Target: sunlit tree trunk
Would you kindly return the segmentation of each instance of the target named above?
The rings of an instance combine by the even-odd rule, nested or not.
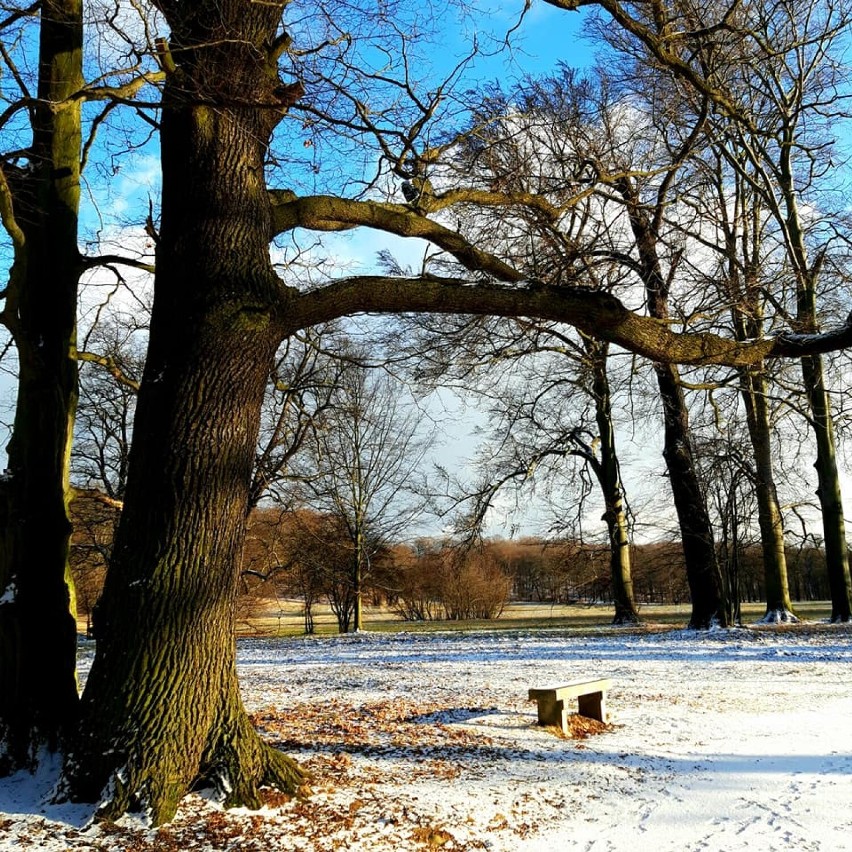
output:
[[[802,359],[802,373],[811,412],[812,426],[817,448],[817,457],[814,464],[818,479],[817,495],[819,499],[822,512],[824,544],[828,578],[832,604],[831,622],[847,622],[852,620],[852,580],[850,574],[841,488],[837,465],[832,414],[824,380],[822,360],[820,355]]]
[[[605,505],[604,519],[607,525],[610,553],[610,561],[615,611],[614,624],[634,624],[640,620],[634,597],[629,536],[613,423],[611,394],[607,370],[608,345],[584,336],[583,341],[591,362],[593,376],[591,390],[594,401],[599,442],[599,454],[593,466],[603,493]]]
[[[850,572],[841,487],[837,464],[832,411],[825,381],[822,357],[815,355],[801,359],[803,383],[811,415],[810,422],[816,445],[816,459],[814,463],[818,481],[817,494],[820,502],[827,573],[832,605],[831,622],[847,622],[852,620],[852,578]],[[787,202],[789,211],[788,226],[794,248],[793,254],[801,271],[797,285],[797,326],[800,331],[811,333],[817,331],[816,282],[821,261],[808,268],[804,237],[799,220],[795,193],[789,192]]]
[[[783,520],[774,480],[772,457],[771,432],[766,395],[766,380],[762,370],[758,369],[741,371],[740,384],[755,463],[755,498],[757,502],[764,570],[766,602],[766,620],[774,622],[794,620],[789,592],[784,539]]]
[[[31,107],[33,136],[28,169],[3,168],[13,208],[4,214],[4,224],[13,231],[14,256],[3,319],[13,335],[19,360],[18,392],[7,472],[0,486],[0,750],[0,771],[32,765],[40,746],[56,749],[65,731],[76,718],[78,698],[75,671],[76,627],[71,579],[67,563],[70,537],[68,466],[77,396],[76,339],[76,295],[81,267],[77,244],[77,219],[80,185],[81,118],[80,102],[70,97],[82,87],[82,4],[76,0],[45,0],[41,5],[38,98]]]
[[[818,481],[817,495],[821,506],[826,565],[832,603],[831,622],[844,622],[852,620],[852,578],[850,572],[840,480],[836,459],[833,419],[825,381],[822,358],[816,355],[801,359],[803,382],[811,415],[810,422],[816,443],[817,455],[814,465]],[[785,213],[784,226],[787,234],[788,251],[797,274],[796,305],[796,323],[798,332],[813,333],[818,330],[817,313],[817,286],[825,255],[819,252],[814,262],[810,262],[803,223],[799,212],[800,194],[794,163],[796,155],[801,156],[797,138],[798,110],[791,110],[792,115],[783,115],[781,145],[779,153],[779,175]],[[803,91],[799,90],[799,98],[808,98]]]
[[[269,258],[270,211],[263,175],[269,135],[283,113],[276,64],[270,53],[280,16],[280,6],[220,0],[214,4],[168,5],[176,70],[168,75],[163,97],[161,132],[163,196],[148,359],[140,388],[124,507],[99,612],[97,652],[83,698],[81,728],[65,768],[65,792],[75,799],[102,801],[101,815],[112,818],[127,810],[147,810],[156,824],[171,818],[181,797],[202,779],[222,790],[227,804],[259,806],[258,787],[265,783],[292,791],[303,779],[297,764],[260,741],[243,708],[237,684],[233,620],[251,477],[264,390],[282,330],[282,289]]]

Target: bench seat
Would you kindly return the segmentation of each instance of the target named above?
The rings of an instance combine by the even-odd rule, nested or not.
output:
[[[559,726],[563,732],[567,734],[568,699],[578,698],[578,714],[603,722],[607,722],[606,695],[612,684],[609,678],[591,680],[570,682],[560,685],[529,689],[528,699],[537,701],[538,709],[538,721],[539,725]]]

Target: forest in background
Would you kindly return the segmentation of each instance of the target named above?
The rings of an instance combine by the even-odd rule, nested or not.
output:
[[[385,607],[400,619],[410,621],[498,619],[509,601],[566,604],[612,604],[613,596],[608,547],[604,544],[532,537],[481,540],[476,546],[461,548],[452,539],[429,537],[410,543],[388,543],[373,555],[363,591],[371,607]],[[305,633],[314,632],[314,609],[326,603],[335,615],[339,631],[345,632],[352,624],[351,543],[333,519],[308,511],[290,512],[260,507],[251,514],[242,561],[242,578],[237,603],[238,629],[243,630],[258,616],[275,610],[275,601],[297,600],[302,610]],[[92,612],[102,591],[118,510],[100,494],[83,491],[74,501],[71,563],[77,591],[78,617],[92,630]],[[681,542],[662,541],[632,546],[634,591],[639,605],[689,603]],[[796,602],[829,600],[829,589],[824,552],[811,544],[787,550],[792,597]],[[760,546],[752,542],[737,554],[739,602],[765,602]]]

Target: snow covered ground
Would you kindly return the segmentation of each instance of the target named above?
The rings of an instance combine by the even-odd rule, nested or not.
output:
[[[114,826],[90,826],[91,809],[45,803],[54,776],[48,768],[34,778],[20,775],[0,782],[0,850],[279,850],[530,850],[781,850],[852,850],[852,631],[822,626],[803,631],[745,630],[637,634],[612,630],[588,638],[562,632],[370,635],[306,640],[241,640],[238,660],[246,702],[267,735],[314,771],[313,793],[308,799],[286,801],[273,794],[261,812],[223,812],[203,796],[188,797],[174,823],[155,832],[131,817]],[[535,705],[525,701],[528,687],[584,677],[611,676],[611,726],[581,739],[565,739],[535,724]]]

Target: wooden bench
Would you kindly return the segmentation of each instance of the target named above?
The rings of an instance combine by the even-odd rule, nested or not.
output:
[[[567,734],[567,721],[568,711],[565,705],[570,698],[578,698],[578,714],[603,722],[607,721],[605,702],[607,691],[612,687],[610,678],[585,681],[575,681],[558,686],[529,689],[529,700],[536,700],[538,705],[538,725],[559,726],[563,732]]]

